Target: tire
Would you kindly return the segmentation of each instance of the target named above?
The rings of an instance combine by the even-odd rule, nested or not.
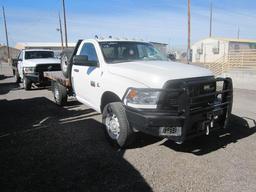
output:
[[[53,82],[52,84],[52,88],[54,89],[52,89],[54,97],[55,103],[60,106],[63,106],[67,104],[67,91],[66,87],[65,87],[60,84],[56,82]]]
[[[120,102],[113,102],[115,103],[110,103],[105,106],[104,108],[102,117],[102,121],[104,125],[107,139],[112,143],[112,144],[117,145],[122,148],[125,148],[131,145],[133,141],[134,137],[134,133],[127,119],[124,107],[123,106]]]
[[[16,83],[20,83],[21,81],[21,79],[17,71],[15,69],[13,72],[15,77],[15,81]]]
[[[61,68],[63,75],[67,78],[69,78],[71,70],[71,59],[74,49],[72,48],[66,48],[62,51],[61,56]]]
[[[23,86],[25,90],[30,90],[32,85],[31,79],[30,81],[27,77],[24,77],[23,82]]]

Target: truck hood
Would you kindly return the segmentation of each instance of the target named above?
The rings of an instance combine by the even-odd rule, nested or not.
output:
[[[116,64],[109,64],[108,67],[109,72],[141,83],[150,88],[162,88],[165,82],[169,80],[180,79],[209,76],[213,76],[213,74],[210,70],[200,67],[188,64],[183,64],[175,62],[165,61],[137,61],[135,62],[128,62]]]
[[[23,61],[23,66],[29,67],[33,67],[37,65],[38,64],[60,64],[60,60],[59,59],[51,58],[47,58],[43,59],[31,59]]]

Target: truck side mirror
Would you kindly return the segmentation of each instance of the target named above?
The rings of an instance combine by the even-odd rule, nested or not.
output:
[[[74,65],[89,66],[94,66],[96,67],[98,63],[97,61],[90,61],[88,60],[88,56],[84,55],[75,55],[73,58],[73,63]]]

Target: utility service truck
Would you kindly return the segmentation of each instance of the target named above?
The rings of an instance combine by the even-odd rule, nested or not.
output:
[[[163,55],[151,44],[146,42],[130,40],[117,40],[112,39],[97,39],[79,40],[74,49],[66,48],[61,55],[61,67],[62,71],[56,72],[45,72],[45,76],[52,80],[52,87],[55,101],[59,105],[64,105],[67,101],[67,95],[74,95],[78,101],[92,108],[102,114],[102,122],[105,127],[107,137],[112,142],[117,144],[121,147],[127,147],[133,140],[134,133],[138,131],[175,141],[177,143],[181,143],[186,140],[204,134],[208,135],[211,132],[217,129],[226,127],[231,114],[233,93],[232,82],[231,78],[215,78],[210,70],[189,64],[183,64],[170,61]]]

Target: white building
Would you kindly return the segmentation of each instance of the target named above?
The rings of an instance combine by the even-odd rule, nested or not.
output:
[[[45,49],[56,50],[60,50],[61,48],[61,43],[51,42],[20,42],[16,44],[15,48],[18,49]],[[76,43],[68,43],[68,46],[71,47],[75,47]]]
[[[3,45],[0,45],[0,63],[3,62],[8,62],[8,50],[7,46]],[[18,55],[20,51],[19,50],[12,47],[9,47],[10,54],[10,58],[16,58]]]
[[[229,54],[231,52],[238,52],[242,50],[245,50],[256,49],[256,40],[242,39],[221,38],[207,38],[202,40],[201,40],[193,44],[192,49],[192,62],[199,63],[210,63],[215,62]]]

